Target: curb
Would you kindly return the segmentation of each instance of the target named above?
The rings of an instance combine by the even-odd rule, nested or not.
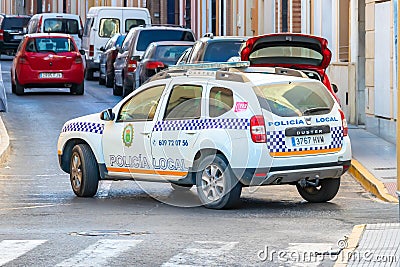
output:
[[[363,225],[355,225],[353,228],[352,232],[346,242],[347,242],[347,246],[342,250],[341,251],[336,262],[335,261],[334,267],[343,267],[347,266],[351,257],[358,246],[358,245],[365,230],[366,226],[366,224],[361,224]]]
[[[8,134],[4,124],[0,115],[0,163],[1,163],[5,162],[8,156],[10,149],[10,143]]]
[[[364,167],[361,163],[354,159],[352,159],[351,163],[351,167],[349,168],[349,172],[365,189],[373,194],[380,199],[384,201],[394,203],[398,203],[398,199],[395,197],[389,194],[384,184],[379,180]]]

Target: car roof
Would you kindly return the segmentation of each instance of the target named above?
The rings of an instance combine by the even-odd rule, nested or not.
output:
[[[151,44],[157,45],[155,46],[170,45],[176,45],[174,46],[183,45],[193,45],[194,43],[195,42],[185,41],[157,41],[159,42],[154,42]]]
[[[140,26],[132,28],[131,30],[136,30],[141,31],[146,30],[155,30],[166,29],[170,30],[187,31],[192,32],[192,30],[187,28],[184,28],[178,25],[174,26],[174,25],[169,26],[161,25],[149,25],[151,26],[144,25],[140,25]]]
[[[42,16],[46,18],[58,18],[56,17],[64,18],[79,19],[80,17],[80,16],[76,14],[62,13],[42,13],[32,16],[35,17]]]
[[[207,36],[198,39],[198,42],[222,42],[239,41],[246,41],[251,37],[241,36],[219,36],[207,37]]]
[[[30,34],[26,34],[27,37],[34,38],[45,38],[47,37],[52,38],[50,37],[59,38],[72,38],[69,34],[59,33],[34,33]]]
[[[18,15],[4,14],[0,14],[0,16],[4,17],[5,18],[31,18],[31,16],[27,15]]]

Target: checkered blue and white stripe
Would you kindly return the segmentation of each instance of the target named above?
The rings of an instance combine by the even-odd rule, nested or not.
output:
[[[232,119],[205,119],[183,120],[173,120],[161,121],[157,122],[154,127],[154,131],[168,131],[187,130],[191,130],[214,129],[226,129],[245,130],[249,128],[250,124],[249,119],[234,118]]]
[[[75,123],[71,123],[63,127],[62,132],[87,132],[99,134],[103,134],[104,126],[104,124],[95,123],[87,122],[73,122]]]
[[[331,143],[328,145],[316,147],[290,148],[286,147],[285,135],[284,131],[267,131],[267,147],[271,153],[282,152],[310,151],[313,150],[323,150],[328,149],[341,148],[343,143],[343,130],[341,126],[337,127],[331,127]]]

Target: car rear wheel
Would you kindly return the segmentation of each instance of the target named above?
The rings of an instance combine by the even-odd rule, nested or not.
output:
[[[304,187],[299,184],[296,185],[298,191],[302,198],[309,202],[316,203],[326,202],[331,200],[335,197],[338,192],[340,185],[340,178],[331,178],[329,179],[325,179],[319,180],[318,186],[314,186],[310,185]]]
[[[226,209],[234,207],[239,201],[242,188],[242,184],[238,180],[233,173],[225,158],[221,155],[217,154],[218,155],[210,155],[201,160],[199,166],[199,170],[196,174],[196,182],[197,192],[201,202],[205,207],[213,209]]]
[[[23,95],[24,93],[24,88],[19,82],[17,76],[15,79],[15,91],[16,95]]]
[[[106,87],[111,88],[113,87],[113,80],[114,80],[112,76],[113,75],[106,74],[105,83]]]
[[[98,187],[99,173],[98,165],[94,156],[90,148],[87,144],[79,144],[74,146],[71,157],[70,166],[70,180],[72,188],[75,194],[80,197],[91,197],[95,195],[97,191]]]
[[[99,85],[105,85],[105,79],[103,79],[100,75],[99,80]]]
[[[116,85],[115,76],[114,78],[113,91],[113,95],[117,96],[121,96],[122,94],[122,87]]]
[[[84,82],[80,83],[82,84],[73,84],[71,88],[70,87],[70,92],[71,94],[82,95],[84,94]]]
[[[95,80],[94,79],[94,70],[92,69],[86,68],[85,72],[85,76],[86,80],[91,81]]]

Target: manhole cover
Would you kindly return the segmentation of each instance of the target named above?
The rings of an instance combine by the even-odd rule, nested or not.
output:
[[[71,232],[70,235],[75,236],[113,236],[111,235],[120,236],[129,236],[138,235],[149,234],[146,232],[136,232],[125,230],[94,230],[90,231],[76,232]]]

